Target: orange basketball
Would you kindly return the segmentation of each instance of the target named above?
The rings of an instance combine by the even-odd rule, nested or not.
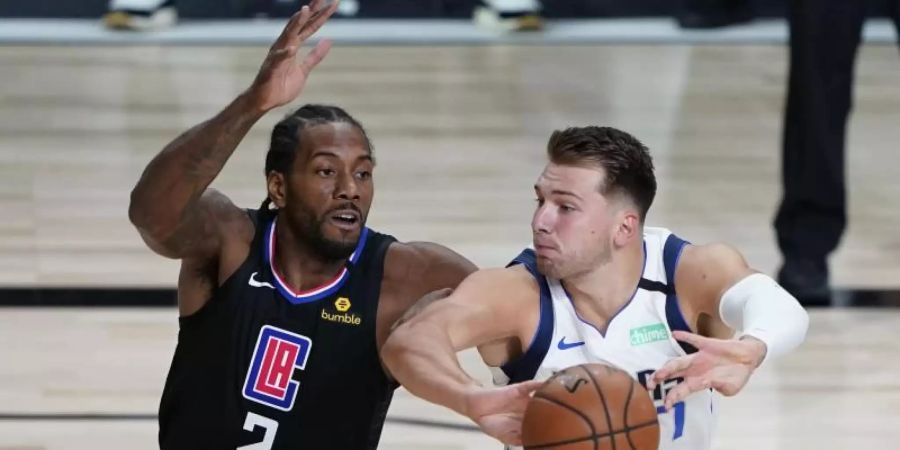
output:
[[[624,371],[602,364],[584,364],[571,367],[557,373],[543,384],[535,393],[526,410],[523,423],[523,444],[526,449],[591,450],[658,450],[660,433],[656,410],[648,391]]]

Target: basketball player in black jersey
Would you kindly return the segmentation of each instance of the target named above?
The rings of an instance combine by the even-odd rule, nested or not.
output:
[[[300,46],[337,8],[316,1],[293,16],[272,47],[253,84],[213,119],[201,123],[177,138],[150,162],[132,193],[129,216],[148,246],[160,255],[182,260],[178,286],[180,325],[178,343],[161,401],[159,443],[162,449],[375,449],[395,384],[384,370],[378,353],[392,326],[420,298],[431,291],[454,287],[475,268],[468,260],[437,244],[403,243],[364,227],[373,196],[373,153],[363,126],[338,107],[311,105],[300,108],[276,125],[266,160],[267,199],[259,210],[241,210],[222,194],[208,187],[247,132],[267,111],[296,99],[310,72],[329,50],[329,42],[322,41],[298,64],[295,59]]]

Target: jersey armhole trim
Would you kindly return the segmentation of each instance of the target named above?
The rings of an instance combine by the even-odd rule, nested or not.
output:
[[[678,330],[688,332],[693,332],[685,319],[680,307],[675,284],[675,275],[676,269],[684,248],[684,247],[690,243],[671,233],[664,244],[663,255],[663,261],[666,275],[667,291],[665,310],[667,322],[670,330],[674,331]],[[678,343],[684,352],[688,354],[696,353],[697,349],[693,346],[687,343],[678,341]]]
[[[523,252],[507,266],[523,265],[534,278],[540,288],[539,303],[539,319],[537,327],[529,345],[521,356],[504,364],[500,368],[509,379],[510,384],[533,379],[550,348],[552,342],[554,317],[553,313],[552,298],[546,280],[537,270],[535,256],[533,250],[528,249]]]

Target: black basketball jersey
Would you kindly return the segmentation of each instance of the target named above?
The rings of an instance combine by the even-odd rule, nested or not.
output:
[[[261,449],[344,450],[376,448],[395,385],[384,373],[377,351],[375,329],[384,258],[393,237],[364,229],[356,249],[341,273],[323,287],[303,292],[292,292],[271,262],[275,246],[276,212],[261,210],[249,212],[257,230],[247,259],[196,314],[181,318],[178,342],[161,401],[159,440],[161,449]]]

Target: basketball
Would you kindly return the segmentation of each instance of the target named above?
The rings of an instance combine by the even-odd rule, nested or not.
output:
[[[594,450],[619,449],[642,450],[657,450],[659,445],[660,433],[656,410],[652,400],[646,389],[624,371],[602,364],[585,364],[571,367],[557,373],[536,391],[526,410],[523,422],[522,438],[525,449]]]

